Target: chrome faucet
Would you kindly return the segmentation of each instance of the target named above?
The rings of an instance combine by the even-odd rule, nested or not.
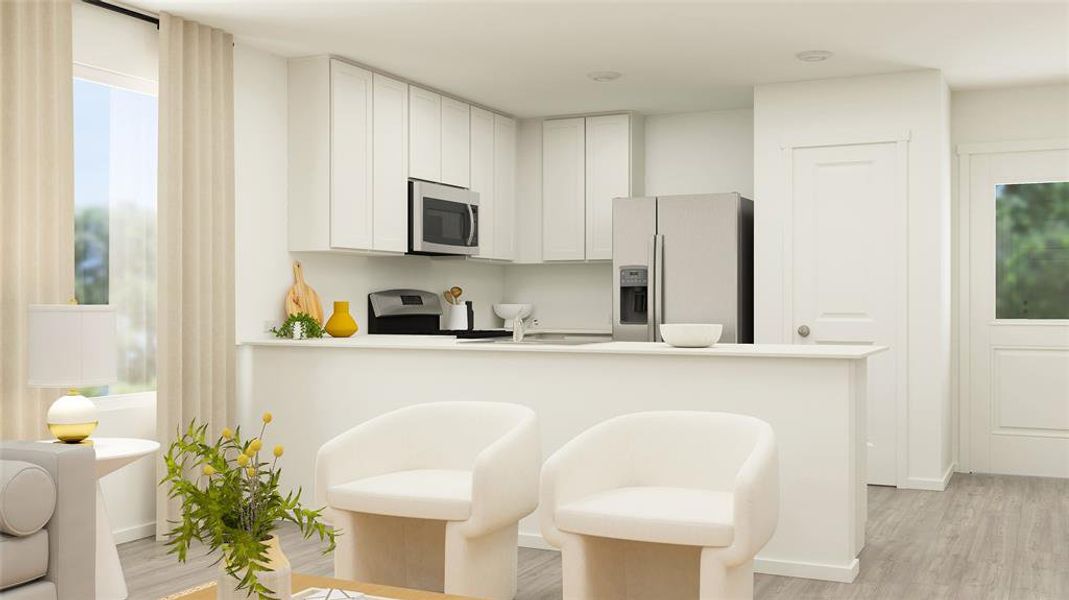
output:
[[[513,321],[513,342],[522,342],[526,333],[527,325],[523,318],[515,318]]]

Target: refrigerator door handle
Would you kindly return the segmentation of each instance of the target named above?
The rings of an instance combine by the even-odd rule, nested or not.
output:
[[[652,235],[648,242],[647,304],[647,341],[651,342],[655,342],[657,337],[656,308],[657,287],[657,262],[656,245],[657,235]]]
[[[659,327],[664,321],[665,291],[664,262],[664,244],[665,236],[661,234],[654,235],[654,242],[655,272],[653,276],[655,282],[653,291],[654,293],[654,337],[653,341],[662,341]]]

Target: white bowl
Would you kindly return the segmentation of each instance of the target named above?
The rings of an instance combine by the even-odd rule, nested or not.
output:
[[[723,328],[722,324],[660,324],[660,333],[665,342],[673,347],[694,348],[708,347],[714,345],[721,337]]]
[[[495,314],[499,317],[510,323],[517,318],[521,319],[525,318],[531,314],[533,310],[533,304],[493,304],[492,307]]]

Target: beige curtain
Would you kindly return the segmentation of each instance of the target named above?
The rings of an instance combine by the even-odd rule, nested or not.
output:
[[[50,402],[63,392],[26,387],[26,341],[27,305],[35,303],[63,303],[74,295],[73,141],[71,11],[69,0],[46,1],[0,0],[0,439],[32,439],[48,436],[44,417]]]
[[[176,429],[187,426],[192,419],[209,422],[214,432],[232,424],[235,362],[234,306],[233,105],[233,42],[230,34],[166,14],[160,14],[159,123],[157,426],[158,439],[166,446],[175,436]],[[157,493],[157,537],[163,537],[178,514],[176,503],[168,500],[165,488]]]

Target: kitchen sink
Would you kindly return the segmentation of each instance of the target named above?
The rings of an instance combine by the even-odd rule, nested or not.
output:
[[[474,340],[470,340],[466,343],[477,342],[506,345],[565,345],[569,346],[593,344],[609,342],[611,338],[607,336],[564,334],[533,333],[525,336],[523,340],[518,342],[509,337]]]

